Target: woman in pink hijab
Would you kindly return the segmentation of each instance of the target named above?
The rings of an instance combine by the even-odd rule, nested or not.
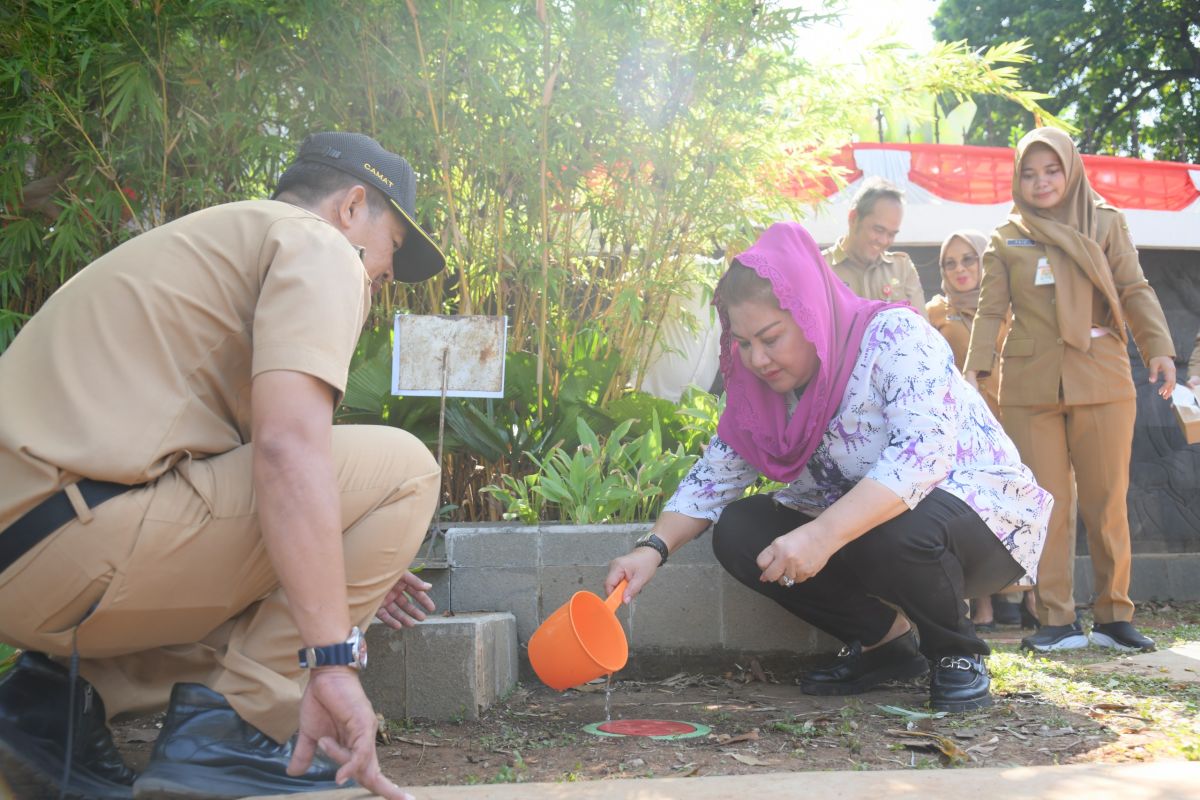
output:
[[[958,712],[990,705],[990,682],[983,658],[990,652],[964,613],[963,597],[990,594],[1036,568],[1053,500],[1035,482],[979,394],[958,373],[946,341],[910,307],[860,299],[831,274],[810,235],[797,223],[778,223],[767,230],[751,248],[737,256],[717,287],[715,301],[722,319],[721,362],[728,398],[716,435],[644,540],[612,563],[605,583],[609,590],[627,578],[626,603],[643,590],[672,552],[713,525],[713,546],[719,561],[735,578],[847,645],[830,666],[807,673],[800,681],[805,693],[827,695],[860,693],[887,681],[929,674],[933,708]],[[787,485],[771,495],[741,496],[762,475]]]

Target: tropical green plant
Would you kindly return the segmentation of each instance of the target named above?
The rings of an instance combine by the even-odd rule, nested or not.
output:
[[[634,423],[632,419],[619,423],[607,437],[598,437],[583,418],[577,420],[578,447],[570,448],[556,446],[543,458],[533,458],[538,471],[520,478],[503,474],[500,484],[486,487],[482,490],[496,497],[504,505],[504,517],[531,524],[552,514],[559,519],[579,524],[606,522],[630,522],[654,518],[695,461],[695,456],[684,452],[681,444],[672,451],[664,450],[662,430],[656,414],[643,434],[626,440]]]

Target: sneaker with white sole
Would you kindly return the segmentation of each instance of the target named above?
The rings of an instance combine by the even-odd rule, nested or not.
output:
[[[1094,623],[1091,634],[1091,641],[1094,645],[1126,652],[1150,652],[1156,649],[1155,642],[1142,634],[1129,621],[1118,621],[1109,623]]]
[[[1061,650],[1080,649],[1088,646],[1088,636],[1083,632],[1079,622],[1075,621],[1069,625],[1060,625],[1056,626],[1048,625],[1043,626],[1035,633],[1022,639],[1021,644],[1022,648],[1042,653],[1052,652]]]

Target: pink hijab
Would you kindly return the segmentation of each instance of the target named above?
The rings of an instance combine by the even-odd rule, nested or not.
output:
[[[736,260],[770,282],[781,309],[790,312],[807,339],[814,344],[820,363],[817,374],[803,390],[789,419],[787,397],[775,392],[744,366],[734,349],[727,313],[720,311],[722,327],[720,361],[727,394],[727,406],[718,423],[718,435],[748,462],[772,480],[791,482],[803,471],[841,404],[867,325],[876,314],[888,308],[910,308],[906,305],[867,300],[857,296],[829,269],[810,235],[798,222],[772,224],[750,248],[737,256]]]

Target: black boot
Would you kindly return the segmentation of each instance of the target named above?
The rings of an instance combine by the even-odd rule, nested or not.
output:
[[[834,663],[829,666],[811,671],[800,678],[799,682],[803,693],[815,695],[845,695],[862,693],[880,684],[890,681],[914,678],[925,674],[928,668],[925,658],[919,653],[914,631],[910,630],[904,634],[867,652],[863,652],[858,642],[853,642],[839,653]]]
[[[327,791],[339,788],[335,781],[337,766],[319,754],[305,775],[297,777],[287,776],[286,769],[293,752],[292,742],[278,743],[239,717],[222,695],[202,685],[181,682],[173,687],[168,713],[146,769],[135,783],[135,797],[168,800],[192,800]]]
[[[990,678],[982,657],[975,655],[944,656],[934,661],[930,683],[930,702],[933,709],[938,711],[959,712],[987,707],[993,704],[990,692]]]
[[[26,651],[0,682],[0,770],[17,798],[58,798],[65,767],[71,687],[67,670],[40,653]],[[126,800],[131,797],[135,773],[125,765],[112,739],[101,698],[86,681],[77,678],[74,688],[75,725],[73,730],[72,763],[67,785],[61,789],[64,796],[84,800]]]

